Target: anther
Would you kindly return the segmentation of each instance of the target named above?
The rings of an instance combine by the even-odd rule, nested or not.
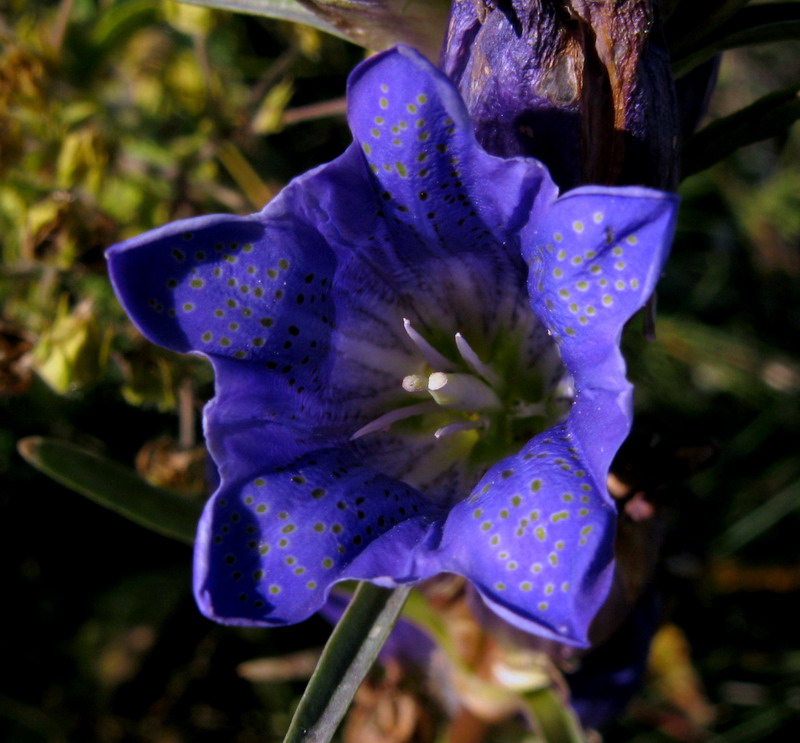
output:
[[[427,392],[428,382],[427,377],[417,374],[412,374],[405,377],[402,382],[402,386],[405,391],[411,393]]]

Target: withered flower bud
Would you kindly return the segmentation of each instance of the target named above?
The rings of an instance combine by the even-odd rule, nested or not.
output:
[[[679,165],[677,155],[679,126],[675,90],[654,0],[455,0],[440,64],[457,85],[469,108],[479,140],[488,151],[499,156],[531,155],[545,162],[559,185],[566,189],[585,183],[646,185],[670,190],[676,187]]]

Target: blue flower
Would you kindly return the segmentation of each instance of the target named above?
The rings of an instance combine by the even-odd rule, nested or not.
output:
[[[386,586],[420,581],[443,571],[467,576],[493,611],[522,629],[573,644],[585,644],[587,627],[610,588],[616,512],[605,485],[610,460],[629,430],[631,395],[618,345],[623,325],[652,293],[672,238],[676,199],[671,195],[640,188],[579,188],[560,197],[544,166],[532,159],[498,159],[478,147],[462,101],[446,77],[410,48],[398,47],[361,64],[349,78],[349,119],[355,142],[339,158],[294,180],[261,212],[247,217],[218,215],[179,221],[109,249],[111,279],[124,306],[140,330],[156,344],[209,357],[216,374],[216,396],[205,409],[205,438],[222,480],[201,518],[195,552],[195,593],[203,613],[225,623],[268,626],[297,622],[321,608],[334,582],[362,579]]]

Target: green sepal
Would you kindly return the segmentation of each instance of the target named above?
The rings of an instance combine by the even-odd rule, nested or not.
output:
[[[192,545],[202,508],[202,504],[175,493],[152,486],[131,470],[70,443],[47,438],[29,437],[18,442],[19,453],[34,467],[58,482],[140,525],[160,534]]]
[[[683,150],[682,159],[683,163],[682,174],[684,178],[710,167],[741,147],[781,134],[800,117],[800,84],[795,84],[786,88],[769,94],[759,99],[752,104],[728,116],[709,124],[688,140]]]
[[[410,591],[410,586],[390,590],[367,583],[360,583],[347,609],[333,631],[297,708],[283,743],[326,743],[331,740],[354,697],[359,686],[368,673],[396,622]]]

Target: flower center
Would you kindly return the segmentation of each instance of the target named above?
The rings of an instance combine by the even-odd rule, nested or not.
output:
[[[352,434],[352,440],[391,429],[393,433],[405,433],[417,440],[431,436],[445,446],[450,438],[462,455],[461,464],[482,472],[494,462],[517,451],[527,440],[564,418],[572,402],[573,395],[571,379],[563,367],[556,347],[539,326],[520,328],[494,341],[490,358],[484,361],[461,332],[434,345],[405,318],[405,331],[420,357],[419,369],[398,379],[405,403],[379,416]],[[440,451],[438,472],[427,472],[432,476],[453,465],[453,459],[444,450]]]

